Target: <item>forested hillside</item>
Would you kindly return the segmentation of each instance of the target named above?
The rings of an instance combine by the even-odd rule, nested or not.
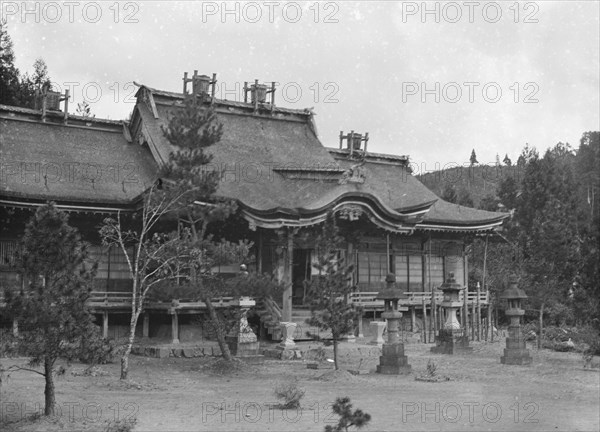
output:
[[[600,131],[584,133],[576,150],[567,144],[558,143],[542,155],[535,149],[526,145],[514,166],[508,159],[493,166],[482,166],[473,161],[471,166],[454,168],[418,176],[422,182],[447,201],[489,210],[510,211],[512,216],[504,225],[502,232],[490,240],[485,254],[485,240],[476,237],[470,245],[470,285],[480,281],[496,295],[504,288],[508,276],[512,271],[520,277],[521,285],[529,295],[528,310],[543,314],[554,323],[591,324],[600,328],[600,311],[599,236],[600,224],[598,198],[600,191]],[[484,255],[487,259],[485,277],[483,270]]]

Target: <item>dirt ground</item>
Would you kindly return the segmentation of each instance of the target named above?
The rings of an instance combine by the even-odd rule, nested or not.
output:
[[[31,414],[43,406],[43,379],[38,375],[22,371],[5,376],[0,393],[0,431],[45,431],[66,430],[104,431],[132,418],[137,419],[134,431],[323,431],[325,425],[337,422],[330,406],[336,397],[348,396],[354,406],[370,414],[373,418],[364,431],[596,431],[600,429],[600,374],[598,370],[584,370],[581,354],[531,350],[533,361],[531,366],[504,366],[499,361],[505,343],[474,343],[474,352],[467,356],[433,355],[429,351],[432,345],[417,344],[405,345],[413,372],[409,375],[398,376],[380,375],[373,372],[378,361],[379,348],[367,345],[344,343],[341,348],[341,368],[371,370],[368,374],[357,375],[329,369],[307,369],[307,359],[286,361],[268,359],[258,364],[242,363],[230,371],[223,370],[215,358],[170,358],[160,359],[132,356],[130,381],[119,382],[119,364],[102,365],[93,376],[81,375],[84,365],[73,363],[57,381],[57,400],[60,410],[54,418],[32,419]],[[277,408],[273,390],[278,383],[295,378],[306,393],[300,409],[282,410]],[[449,381],[433,383],[416,381],[415,376],[424,374],[429,358],[436,362],[438,375],[450,377]],[[23,360],[1,359],[5,367]],[[320,345],[304,343],[302,349],[315,348]]]

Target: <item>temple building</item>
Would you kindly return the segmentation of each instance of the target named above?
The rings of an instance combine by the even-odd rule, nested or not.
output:
[[[47,99],[39,110],[0,105],[0,220],[0,292],[23,283],[14,267],[16,249],[26,222],[36,207],[50,200],[70,214],[70,221],[92,245],[93,257],[100,262],[90,306],[103,322],[106,335],[119,336],[119,326],[127,327],[129,277],[124,257],[119,251],[102,247],[97,229],[105,217],[120,211],[128,214],[138,209],[143,193],[158,180],[158,167],[167,161],[172,148],[162,132],[172,111],[181,105],[186,92],[202,98],[206,107],[212,107],[223,125],[223,139],[208,150],[214,158],[206,168],[224,173],[217,194],[238,202],[236,234],[254,242],[255,263],[246,263],[256,271],[273,273],[288,286],[279,304],[282,321],[298,320],[306,302],[305,281],[316,275],[314,246],[301,233],[323,222],[331,211],[357,233],[356,241],[349,242],[343,252],[348,262],[355,264],[353,280],[357,293],[353,301],[383,311],[374,296],[384,286],[388,272],[396,275],[396,285],[406,291],[414,325],[417,308],[426,313],[434,292],[452,271],[458,284],[466,285],[468,270],[465,242],[475,235],[495,232],[508,215],[465,207],[443,201],[411,175],[408,156],[382,154],[369,151],[374,146],[367,133],[341,132],[339,137],[318,137],[313,111],[277,107],[275,87],[256,83],[244,88],[243,103],[214,98],[215,77],[195,74],[190,78],[184,77],[183,92],[169,92],[140,84],[130,121],[115,121],[73,116],[60,109],[59,98]],[[199,336],[191,316],[203,313],[203,304],[149,302],[140,331],[143,336],[186,341]],[[237,272],[234,267],[217,271]],[[221,299],[224,308],[231,299]],[[485,295],[476,301],[487,302]]]

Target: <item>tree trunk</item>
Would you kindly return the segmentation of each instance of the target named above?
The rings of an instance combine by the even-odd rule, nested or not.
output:
[[[44,363],[45,389],[45,409],[44,414],[47,416],[53,415],[55,407],[55,390],[53,378],[53,368],[55,360],[45,356]]]
[[[538,344],[538,349],[542,349],[543,326],[543,316],[544,308],[545,304],[543,302],[540,308],[539,319]]]
[[[130,330],[128,339],[126,347],[124,352],[121,358],[121,368],[120,379],[125,381],[128,377],[128,361],[132,348],[135,338],[135,332],[137,324],[138,319],[140,314],[139,311],[133,313],[130,322]]]
[[[226,361],[232,361],[233,359],[230,351],[225,339],[224,330],[222,327],[221,322],[217,315],[216,311],[210,299],[206,298],[204,301],[207,307],[211,321],[214,327],[218,343],[222,353],[223,357]]]
[[[338,364],[338,342],[337,338],[334,338],[333,341],[333,348],[334,362],[334,366],[335,370],[338,370],[339,369]]]

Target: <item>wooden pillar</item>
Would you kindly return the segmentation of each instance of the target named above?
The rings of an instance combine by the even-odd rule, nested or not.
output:
[[[477,341],[481,341],[481,326],[482,328],[481,321],[481,306],[480,297],[481,289],[478,283],[477,288],[477,337]]]
[[[468,257],[465,252],[465,246],[463,242],[463,277],[465,289],[462,291],[463,295],[463,299],[464,303],[463,312],[461,315],[461,323],[463,327],[465,333],[468,337],[468,298],[467,300],[468,294]]]
[[[423,318],[423,342],[427,344],[427,330],[428,326],[427,324],[427,320],[426,303],[425,296],[422,297]]]
[[[172,327],[172,343],[177,345],[180,341],[179,340],[179,330],[178,315],[176,311],[175,310],[171,316],[172,318],[172,323],[171,321]]]
[[[12,329],[13,335],[14,337],[18,337],[19,333],[18,321],[15,319],[13,319],[12,325]]]
[[[149,336],[149,315],[148,313],[144,313],[143,322],[143,336],[144,338],[148,338]]]
[[[427,265],[428,276],[429,290],[431,294],[430,306],[431,308],[431,321],[429,327],[429,340],[431,343],[432,339],[431,332],[435,333],[437,326],[437,319],[435,295],[435,289],[432,283],[431,278],[431,259],[432,255],[431,252],[432,244],[431,235],[429,235],[428,242],[428,252],[427,259],[428,267]]]
[[[476,306],[474,301],[473,300],[471,307],[471,340],[475,340],[476,320]]]
[[[489,324],[490,338],[490,342],[494,342],[494,334],[493,336],[494,330],[494,324],[492,320],[493,315],[492,314],[492,308],[493,306],[489,292],[488,293],[488,318]]]
[[[263,264],[262,266],[263,252],[263,246],[262,229],[259,227],[257,227],[258,240],[257,251],[257,272],[262,275],[263,269],[262,271]]]
[[[487,290],[486,280],[487,264],[488,237],[487,233],[485,237],[484,252],[483,268],[482,283],[482,289]],[[478,291],[477,295],[478,295],[477,301],[478,311],[478,341],[481,337],[481,315],[480,292],[478,285]]]
[[[108,311],[103,311],[103,338],[108,338]]]
[[[416,323],[416,308],[415,306],[411,306],[410,311],[411,309],[411,332],[413,332],[415,331]]]
[[[293,263],[293,248],[294,244],[293,237],[293,229],[288,226],[287,235],[287,248],[286,255],[284,255],[284,287],[282,303],[283,304],[282,313],[282,322],[291,322],[292,318],[292,297],[293,273],[292,269]]]

